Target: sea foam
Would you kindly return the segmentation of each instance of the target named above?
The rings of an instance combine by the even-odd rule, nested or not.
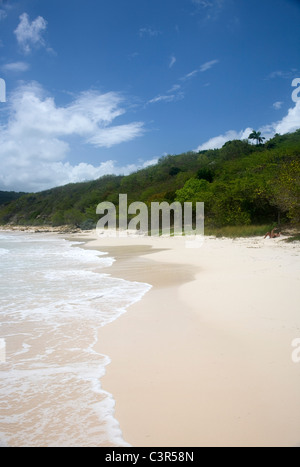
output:
[[[139,300],[151,287],[147,284],[127,281],[109,276],[107,269],[102,271],[113,263],[114,259],[97,251],[81,249],[79,244],[52,236],[34,235],[0,232],[1,261],[0,306],[1,337],[6,341],[6,362],[1,364],[0,396],[1,424],[3,433],[0,437],[10,446],[128,446],[114,417],[114,398],[101,387],[101,379],[110,360],[108,356],[97,353],[94,348],[99,328],[115,320],[132,304]]]

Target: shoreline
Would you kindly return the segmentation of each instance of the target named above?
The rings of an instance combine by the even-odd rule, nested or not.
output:
[[[292,361],[292,341],[300,336],[300,317],[299,313],[300,293],[300,242],[289,244],[280,239],[223,239],[207,238],[200,249],[186,249],[184,238],[163,238],[141,237],[115,238],[97,237],[95,232],[77,232],[63,236],[66,240],[79,243],[77,247],[105,252],[116,259],[112,266],[101,268],[101,272],[117,278],[149,284],[153,287],[138,301],[126,308],[126,312],[116,320],[96,330],[97,340],[94,348],[97,353],[108,356],[110,362],[100,380],[103,391],[109,393],[115,403],[114,418],[120,427],[125,444],[135,447],[256,446],[300,446],[300,364]]]
[[[150,283],[152,288],[141,300],[130,307],[124,315],[98,331],[97,351],[109,356],[111,361],[101,382],[103,389],[111,393],[116,403],[115,417],[120,425],[124,440],[132,446],[183,447],[206,446],[293,446],[299,444],[300,414],[300,367],[291,362],[291,340],[300,336],[299,297],[299,245],[290,245],[276,240],[248,239],[231,240],[206,239],[203,247],[197,250],[186,250],[179,239],[148,238],[98,238],[92,233],[71,236],[73,240],[88,242],[83,247],[107,252],[117,260],[103,272],[128,280]]]

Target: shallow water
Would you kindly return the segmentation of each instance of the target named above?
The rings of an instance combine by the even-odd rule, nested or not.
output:
[[[101,272],[102,268],[111,265],[114,260],[99,252],[81,249],[76,244],[51,235],[39,234],[0,232],[0,338],[6,341],[6,357],[4,362],[0,362],[0,445],[17,446],[128,446],[123,439],[118,423],[114,418],[114,398],[102,389],[100,379],[110,358],[94,352],[94,345],[97,339],[97,329],[118,318],[132,304],[140,299],[151,287],[147,284],[125,281]]]

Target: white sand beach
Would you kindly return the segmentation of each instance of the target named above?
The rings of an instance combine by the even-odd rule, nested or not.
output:
[[[71,240],[85,242],[81,248],[106,252],[117,261],[105,260],[100,268],[94,252],[88,255],[81,251],[68,256],[70,264],[63,260],[64,268],[71,267],[74,273],[83,267],[87,287],[92,277],[91,296],[97,295],[98,270],[114,278],[127,279],[131,282],[128,294],[144,285],[133,282],[152,284],[152,288],[138,301],[119,317],[105,326],[96,321],[98,306],[96,301],[91,313],[80,314],[81,344],[91,350],[83,367],[90,371],[93,366],[93,354],[109,356],[110,364],[102,367],[101,388],[112,395],[115,405],[114,417],[122,428],[114,425],[119,437],[113,444],[159,447],[227,446],[300,446],[300,286],[300,243],[286,243],[283,238],[272,239],[252,238],[235,240],[207,238],[201,248],[187,249],[184,238],[155,238],[138,236],[122,238],[97,237],[95,232],[72,234]],[[31,438],[18,436],[19,426],[12,427],[15,438],[9,440],[11,445],[64,445],[68,442],[60,438],[56,427],[50,419],[49,424],[33,433],[28,429]],[[101,430],[109,420],[102,417],[100,427],[98,417],[94,418],[90,424],[94,438],[85,432],[69,431],[68,443],[72,432],[77,444],[111,446]],[[70,404],[76,420],[77,413],[73,406],[75,400],[84,427],[83,408],[92,405],[89,391],[85,402],[80,389],[75,395],[67,389],[66,403],[54,404],[56,414],[60,410],[60,420],[65,420],[67,427],[70,415],[66,409]],[[61,340],[58,348],[53,353],[55,368],[67,368],[69,363],[69,354],[62,353]],[[36,427],[39,427],[39,406],[34,398],[29,403],[31,412],[35,407]],[[51,388],[51,397],[58,391],[57,401],[64,385]],[[59,241],[51,250],[59,248],[64,259],[66,245],[60,245]],[[86,271],[86,261],[82,266],[83,256],[97,272]],[[123,307],[124,296],[116,301],[116,310]],[[43,339],[36,346],[48,346],[43,333]],[[103,274],[99,278],[99,288],[103,287]],[[90,347],[90,339],[96,342],[94,350]],[[115,280],[121,288],[124,281]],[[97,356],[97,378],[100,363]],[[88,315],[91,319],[91,326],[87,326]],[[291,346],[296,339],[298,349]],[[110,405],[108,417],[112,422]],[[98,341],[94,332],[98,327]],[[55,358],[61,359],[57,367]],[[120,290],[114,289],[117,297]],[[72,356],[75,350],[72,342]]]
[[[120,424],[124,439],[133,446],[294,446],[300,444],[300,364],[292,361],[292,341],[300,335],[300,243],[289,244],[280,239],[207,239],[200,249],[187,249],[183,238],[98,238],[91,233],[85,236],[89,241],[85,247],[108,252],[118,260],[105,272],[126,279],[151,283],[153,287],[142,300],[129,308],[128,312],[111,324],[100,329],[97,350],[109,356],[112,361],[102,382],[103,388],[112,394],[116,402],[115,415]]]
[[[129,308],[128,312],[113,323],[100,329],[97,350],[109,356],[111,361],[101,385],[113,395],[116,402],[115,415],[120,424],[125,441],[135,446],[295,446],[300,444],[300,366],[292,361],[292,341],[300,335],[300,243],[289,244],[279,239],[207,239],[201,249],[186,249],[184,239],[137,237],[133,238],[97,238],[87,244],[86,248],[97,248],[113,255],[118,260],[106,272],[126,279],[151,283],[153,287],[142,300]],[[88,234],[89,241],[95,238],[95,234]]]

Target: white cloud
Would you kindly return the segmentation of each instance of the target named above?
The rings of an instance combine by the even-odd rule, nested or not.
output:
[[[161,33],[161,32],[152,28],[140,28],[139,33],[140,37],[146,37],[144,36],[152,37],[156,37],[160,35]]]
[[[18,62],[8,63],[2,66],[3,71],[12,72],[24,72],[28,70],[29,68],[29,64],[25,62],[20,61]]]
[[[174,92],[179,90],[180,88],[181,90],[181,86],[177,84],[176,84],[171,87],[173,88],[171,88],[166,92],[170,93],[174,93]]]
[[[273,104],[273,108],[276,110],[280,110],[283,104],[283,102],[278,101]]]
[[[213,67],[213,66],[219,62],[219,60],[212,60],[207,62],[202,65],[201,66],[199,70],[200,72],[204,72],[208,70]]]
[[[180,100],[184,98],[184,94],[181,90],[181,85],[175,84],[167,92],[166,90],[166,94],[160,95],[148,101],[147,104],[152,104],[160,102],[175,102]]]
[[[283,119],[279,121],[268,124],[264,126],[259,129],[267,140],[273,137],[276,133],[283,134],[293,132],[300,128],[300,101],[295,104],[295,106],[289,109],[287,115],[283,117]]]
[[[219,60],[212,60],[207,62],[206,62],[203,64],[197,69],[196,69],[182,77],[183,78],[180,78],[181,81],[185,81],[195,76],[199,73],[202,73],[208,70],[218,63],[219,63]]]
[[[108,173],[128,173],[134,166],[119,167],[114,161],[103,162],[97,168],[90,164],[83,163],[73,166],[66,160],[71,148],[72,137],[80,137],[83,142],[98,147],[109,147],[124,142],[132,140],[143,134],[143,122],[135,122],[122,125],[113,125],[114,120],[118,117],[125,114],[126,110],[122,106],[125,100],[118,94],[113,92],[102,94],[95,91],[87,91],[82,93],[68,105],[58,107],[53,98],[46,95],[42,87],[36,83],[32,83],[19,87],[9,98],[9,117],[7,123],[0,128],[0,158],[1,162],[0,183],[0,189],[6,189],[30,191],[36,191],[71,182],[97,178]]]
[[[277,133],[282,134],[295,131],[300,128],[300,101],[298,101],[293,108],[288,109],[288,114],[280,121],[272,125],[274,129],[274,133]]]
[[[116,126],[97,131],[97,133],[87,140],[87,141],[96,146],[101,147],[105,146],[109,148],[114,145],[132,140],[141,135],[143,124],[142,122],[136,122],[131,124]]]
[[[199,73],[199,72],[198,68],[197,70],[195,70],[185,75],[181,78],[180,79],[181,81],[185,81],[191,78]]]
[[[176,58],[173,54],[170,59],[169,68],[172,68],[176,62]]]
[[[0,21],[6,18],[7,14],[5,10],[4,9],[0,9]]]
[[[156,97],[148,101],[147,104],[151,104],[159,102],[171,102],[180,100],[184,98],[184,93],[181,91],[183,84],[175,84],[165,94],[156,96]],[[219,60],[213,60],[204,63],[197,69],[187,74],[178,80],[184,83],[198,74],[205,72],[211,68],[216,64],[219,63]],[[170,66],[175,63],[176,59],[177,58],[173,57],[170,63]]]
[[[73,183],[94,180],[108,174],[123,175],[127,175],[142,168],[144,168],[157,162],[157,159],[141,162],[138,164],[130,164],[123,166],[118,165],[116,161],[110,160],[103,162],[98,166],[85,163],[80,163],[74,166],[68,162],[50,162],[38,160],[34,166],[20,164],[17,171],[13,160],[5,161],[3,173],[0,174],[0,179],[1,189],[14,190],[29,192],[35,192],[45,190],[57,186],[61,186],[69,183]]]
[[[42,36],[43,32],[46,30],[47,24],[46,20],[43,17],[39,16],[34,20],[30,23],[29,17],[27,13],[23,13],[19,18],[20,22],[18,26],[14,32],[16,36],[18,42],[24,53],[26,54],[31,53],[32,47],[43,46],[45,45],[44,40]]]
[[[134,52],[128,55],[128,59],[132,60],[139,56],[141,54],[137,52]]]
[[[215,149],[221,148],[227,141],[236,140],[242,140],[247,139],[250,134],[253,130],[254,129],[248,128],[245,130],[241,130],[243,131],[238,132],[234,130],[227,131],[225,134],[214,137],[202,144],[195,150],[197,152],[202,150]]]
[[[193,3],[198,6],[205,9],[210,8],[222,8],[224,3],[224,0],[191,0],[192,2]]]
[[[203,7],[204,8],[210,7],[212,6],[212,2],[207,0],[192,0],[193,3]]]
[[[225,1],[223,0],[191,0],[192,2],[200,12],[204,11],[206,13],[205,20],[215,20],[219,18],[219,16],[223,9],[225,5]]]
[[[127,112],[121,106],[124,100],[119,94],[112,92],[101,94],[95,91],[87,91],[82,93],[70,104],[64,107],[56,106],[54,99],[45,95],[44,89],[35,82],[21,87],[11,96],[11,117],[8,126],[10,134],[18,138],[22,138],[32,134],[58,138],[68,136],[79,135],[96,147],[110,147],[123,141],[127,141],[137,136],[137,127],[142,134],[142,123],[136,122],[128,125],[110,126],[115,119]],[[104,136],[106,131],[108,136]]]
[[[224,6],[225,0],[192,0],[194,3],[199,4],[203,7],[205,8],[209,7],[210,8],[221,8]]]
[[[155,159],[148,160],[144,162],[142,161],[143,160],[139,161],[142,165],[141,168],[146,168],[150,166],[154,165],[158,163],[158,158],[153,158]]]
[[[280,70],[272,72],[271,72],[268,77],[269,79],[273,79],[279,77],[283,77],[285,76],[285,72],[284,72]]]
[[[150,104],[161,102],[173,102],[179,100],[183,98],[183,93],[178,93],[178,94],[160,95],[152,99],[147,103]]]
[[[287,115],[283,117],[280,121],[265,125],[258,129],[267,140],[273,137],[276,133],[283,134],[295,131],[300,128],[300,100],[295,105],[295,106],[289,109]],[[239,140],[247,139],[249,135],[253,130],[252,128],[248,128],[239,132],[234,130],[227,131],[226,133],[215,137],[210,139],[204,143],[198,146],[198,147],[195,151],[197,152],[202,150],[211,149],[216,149],[221,147],[228,141],[236,139],[241,139]]]
[[[12,6],[9,2],[8,0],[0,0],[0,21],[6,19],[6,18],[8,15],[9,10],[13,7]]]
[[[268,75],[266,79],[274,79],[278,78],[287,79],[292,79],[298,72],[298,70],[296,69],[292,69],[288,71],[284,70],[277,70],[272,72]]]

